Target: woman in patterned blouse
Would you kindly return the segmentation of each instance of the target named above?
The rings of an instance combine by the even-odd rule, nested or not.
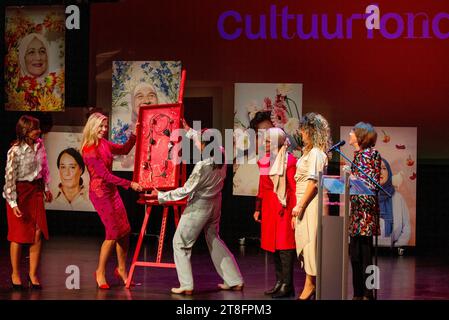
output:
[[[354,299],[356,300],[372,298],[372,293],[366,286],[366,268],[372,264],[373,242],[373,235],[379,234],[379,228],[376,222],[376,217],[379,213],[378,199],[377,195],[361,195],[351,196],[351,209],[349,226],[350,244],[350,252],[353,275],[353,279]],[[375,194],[377,190],[375,184],[365,175],[369,176],[379,183],[381,170],[381,157],[379,152],[374,148],[377,138],[377,134],[372,125],[368,123],[359,122],[351,131],[350,134],[349,144],[355,148],[354,158],[353,162],[362,169],[364,173],[360,172],[355,166],[351,168],[352,175],[366,184]]]
[[[10,148],[7,155],[7,164],[5,172],[5,183],[3,196],[7,202],[8,239],[11,243],[10,250],[12,270],[11,280],[13,289],[18,290],[23,289],[20,274],[20,265],[22,244],[30,244],[29,251],[30,262],[28,280],[31,289],[41,289],[37,273],[41,253],[42,235],[48,240],[48,232],[44,202],[44,197],[47,202],[52,202],[52,195],[48,188],[49,178],[48,164],[44,144],[40,137],[41,132],[38,119],[28,116],[22,116],[16,126],[17,139]]]

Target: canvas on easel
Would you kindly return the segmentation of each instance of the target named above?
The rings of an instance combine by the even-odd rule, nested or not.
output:
[[[135,159],[135,167],[133,180],[137,182],[146,190],[156,188],[162,190],[166,190],[173,189],[179,186],[179,171],[180,157],[175,146],[179,143],[179,139],[174,132],[180,127],[180,123],[183,112],[183,107],[181,102],[176,104],[172,104],[152,106],[142,106],[139,111],[139,120],[140,126],[137,131],[137,145]]]

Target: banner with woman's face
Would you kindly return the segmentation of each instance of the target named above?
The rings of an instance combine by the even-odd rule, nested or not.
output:
[[[181,77],[181,61],[113,61],[112,90],[112,107],[110,129],[110,137],[112,142],[121,144],[126,142],[131,132],[134,131],[139,112],[140,106],[169,104],[178,102],[179,89]],[[124,171],[134,171],[134,160],[135,148],[133,148],[129,154],[125,156],[118,156],[114,158],[113,166],[113,170]]]
[[[290,152],[295,149],[298,136],[299,122],[302,112],[302,84],[268,83],[235,83],[234,128],[235,147],[236,155],[241,155],[238,159],[234,158],[233,195],[250,196],[256,196],[258,192],[259,176],[259,170],[257,162],[260,156],[256,154],[259,146],[264,143],[264,139],[260,133],[272,127],[282,128],[287,134],[291,143]],[[257,138],[252,138],[249,133],[250,123],[253,123]]]
[[[416,243],[416,205],[417,161],[417,127],[374,127],[378,135],[375,148],[379,151],[383,160],[382,161],[380,184],[393,196],[390,198],[381,192],[379,193],[380,221],[381,235],[378,240],[380,246],[394,246],[398,247],[405,246],[414,246]],[[344,126],[340,128],[340,136],[341,140],[349,141],[349,136],[352,126]],[[341,151],[351,159],[353,158],[354,149],[348,143],[341,148]],[[341,165],[348,165],[342,157]]]
[[[61,6],[28,6],[26,7],[6,7],[6,18],[5,41],[6,46],[5,67],[5,89],[6,97],[5,110],[10,111],[64,111],[64,90],[65,50],[65,8]]]
[[[46,203],[46,209],[51,210],[80,211],[96,211],[89,199],[89,175],[86,168],[79,150],[83,133],[73,132],[50,132],[44,135],[44,143],[46,147],[47,154],[51,179],[50,184],[50,189],[53,195],[53,201],[50,203]],[[67,131],[78,131],[83,128],[67,128]]]

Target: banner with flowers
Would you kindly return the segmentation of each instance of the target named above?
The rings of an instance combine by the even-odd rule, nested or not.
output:
[[[181,77],[181,61],[113,61],[112,88],[112,112],[110,129],[111,141],[121,144],[127,141],[130,134],[134,129],[137,121],[139,109],[140,105],[157,105],[177,102]],[[113,166],[113,170],[124,171],[133,171],[134,167],[134,160],[135,148],[133,148],[129,154],[125,156],[118,156],[114,158]]]
[[[290,151],[300,156],[296,148],[300,143],[299,126],[299,122],[302,112],[302,84],[246,83],[235,83],[235,92],[234,126],[235,134],[235,154],[244,154],[244,163],[234,163],[233,190],[233,195],[253,196],[257,195],[258,190],[259,174],[257,163],[259,156],[255,147],[251,145],[251,140],[249,134],[247,134],[251,120],[261,117],[265,119],[265,126],[273,126],[281,128],[288,134],[291,144]]]
[[[65,8],[61,6],[28,6],[26,7],[6,7],[6,18],[5,41],[6,46],[5,65],[5,89],[6,97],[5,110],[10,111],[64,111],[64,81],[65,59]]]
[[[380,223],[381,235],[378,239],[379,246],[393,247],[414,246],[416,243],[416,200],[417,166],[417,127],[375,127],[378,136],[375,148],[380,152],[381,156],[384,160],[382,164],[380,183],[389,193],[393,195],[391,199],[383,193],[379,192],[380,218]],[[352,128],[351,126],[342,126],[340,129],[340,138],[349,141],[349,134]],[[354,148],[347,143],[340,150],[352,160],[354,153]],[[341,158],[341,166],[347,165],[346,160]]]

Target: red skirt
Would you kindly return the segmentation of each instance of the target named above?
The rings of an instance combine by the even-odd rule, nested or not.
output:
[[[17,200],[18,207],[22,213],[22,217],[16,217],[11,207],[7,204],[8,240],[9,242],[24,243],[34,243],[36,230],[40,229],[47,241],[49,237],[44,202],[44,185],[42,179],[31,182],[21,181],[16,182]]]

